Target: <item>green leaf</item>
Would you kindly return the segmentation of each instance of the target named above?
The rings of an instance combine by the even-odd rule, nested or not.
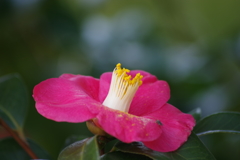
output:
[[[201,118],[201,108],[197,108],[188,113],[190,114],[194,117],[196,121],[199,121]]]
[[[78,141],[84,140],[85,139],[89,137],[85,135],[72,135],[68,137],[67,137],[64,144],[64,148]]]
[[[197,123],[194,129],[194,132],[197,133],[198,136],[215,133],[233,133],[240,134],[240,113],[236,112],[218,112],[220,113],[213,114],[204,118]]]
[[[28,159],[32,159],[29,156],[21,147],[13,138],[5,138],[0,141],[0,154],[1,160],[15,160],[19,159],[23,160]],[[28,138],[28,143],[30,146],[30,147],[40,160],[41,159],[50,159],[50,157],[45,150],[44,150],[40,147],[33,141],[29,139]]]
[[[124,152],[139,154],[141,154],[149,157],[153,159],[154,160],[215,160],[214,156],[212,155],[200,140],[193,132],[189,137],[187,142],[182,145],[179,149],[173,152],[163,153],[155,151],[152,150],[143,145],[144,144],[140,142],[136,142],[128,144],[127,144],[120,142],[115,145],[116,150],[118,150]]]
[[[28,102],[28,96],[26,88],[23,82],[19,76],[19,75],[15,74],[11,74],[0,78],[0,118],[4,120],[12,129],[16,129],[21,137],[23,134],[22,129],[27,112]]]
[[[93,136],[95,137],[85,139],[81,141],[76,142],[65,148],[60,154],[58,158],[58,160],[100,160],[99,153],[96,136]]]
[[[215,160],[215,158],[211,153],[205,146],[198,137],[195,133],[192,133],[189,137],[187,142],[182,145],[179,149],[173,152],[166,153],[171,159],[176,160]]]
[[[151,160],[151,159],[145,156],[136,154],[126,153],[118,151],[114,152],[112,152],[105,154],[102,156],[101,155],[101,160]]]
[[[118,150],[124,152],[137,154],[141,154],[149,157],[153,159],[169,160],[169,157],[160,152],[154,151],[150,149],[145,146],[144,145],[143,143],[139,142],[134,142],[129,144],[121,142],[118,142],[115,146],[116,150]]]

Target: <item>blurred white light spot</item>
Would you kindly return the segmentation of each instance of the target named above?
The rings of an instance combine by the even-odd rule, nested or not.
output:
[[[217,87],[213,87],[199,94],[194,98],[193,102],[191,102],[191,106],[194,106],[194,108],[201,108],[203,117],[219,111],[224,110],[226,109],[229,103],[229,98],[226,93],[227,92],[225,88],[221,86],[215,86]]]
[[[117,62],[118,61],[123,63],[123,65],[128,66],[133,66],[139,69],[145,68],[148,64],[149,60],[148,62],[149,57],[145,53],[145,48],[141,45],[138,43],[122,43],[124,44],[113,47],[111,51],[112,53],[112,59]]]
[[[172,48],[166,52],[166,68],[169,74],[168,74],[173,80],[180,81],[182,80],[194,72],[196,72],[202,67],[203,67],[207,60],[206,58],[199,54],[198,48],[194,46],[179,46],[181,47],[176,47]]]
[[[106,0],[79,0],[81,1],[77,1],[82,5],[87,6],[91,7],[89,6],[94,6],[98,5],[104,1]]]
[[[118,38],[119,39],[137,39],[147,34],[151,29],[153,25],[153,21],[149,15],[142,10],[136,9],[130,9],[128,10],[124,10],[113,17],[113,24],[115,32],[114,32]]]
[[[106,17],[102,16],[93,16],[95,17],[88,18],[84,24],[83,23],[82,34],[83,39],[87,42],[90,47],[96,47],[107,44],[110,40],[111,36],[111,25],[109,21]]]

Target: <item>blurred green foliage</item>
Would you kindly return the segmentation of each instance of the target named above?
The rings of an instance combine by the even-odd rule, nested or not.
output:
[[[186,112],[198,107],[202,109],[203,116],[222,110],[240,111],[240,75],[239,71],[240,63],[240,0],[214,0],[210,1],[204,0],[140,0],[118,0],[114,1],[106,0],[73,0],[69,1],[59,0],[0,0],[0,76],[10,73],[17,72],[23,77],[31,94],[33,86],[46,79],[59,76],[63,73],[83,74],[98,77],[104,72],[112,70],[118,61],[125,67],[131,69],[140,69],[145,70],[169,82],[171,89],[171,98],[170,103]],[[72,135],[91,136],[90,132],[86,129],[85,124],[79,124],[59,123],[48,120],[38,114],[35,109],[32,98],[25,126],[27,135],[38,142],[56,158],[64,146],[65,139]],[[203,139],[218,160],[240,157],[240,137],[228,135],[208,136]]]

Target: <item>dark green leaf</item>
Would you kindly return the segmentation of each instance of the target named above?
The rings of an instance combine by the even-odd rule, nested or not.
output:
[[[136,154],[126,153],[118,151],[114,152],[111,152],[106,154],[101,157],[101,160],[151,160],[151,159],[145,156]]]
[[[99,154],[97,142],[96,137],[95,135],[94,137],[85,139],[81,141],[77,142],[74,143],[64,149],[60,154],[58,158],[58,160],[98,160],[100,159]]]
[[[0,154],[1,160],[21,160],[19,159],[24,160],[28,160],[32,158],[21,148],[21,146],[12,138],[5,138],[0,141]],[[47,153],[46,151],[45,151],[40,147],[33,141],[29,139],[27,140],[30,147],[40,160],[41,159],[50,159],[50,157]]]
[[[204,145],[201,141],[196,134],[192,133],[189,137],[187,142],[182,145],[179,149],[173,152],[165,153],[170,157],[174,160],[215,160],[215,158]]]
[[[139,142],[134,142],[129,144],[121,142],[118,142],[115,146],[117,150],[119,150],[123,152],[133,153],[137,154],[141,154],[149,157],[153,159],[158,159],[167,160],[171,159],[169,157],[164,155],[164,153],[159,153],[161,152],[154,151],[144,146],[143,143]]]
[[[204,118],[197,123],[194,129],[194,132],[198,134],[199,136],[208,134],[217,133],[235,133],[240,134],[240,113],[236,112],[218,112],[220,113],[213,114]]]
[[[84,140],[85,139],[89,137],[85,135],[72,135],[70,136],[66,139],[64,144],[64,148],[78,141]]]
[[[27,91],[24,84],[21,79],[17,74],[12,74],[0,78],[0,118],[4,120],[12,129],[16,129],[19,133],[21,137],[22,135],[22,129],[27,112],[28,102],[28,96]]]
[[[182,145],[179,149],[173,152],[163,153],[155,151],[152,150],[144,146],[143,143],[139,142],[135,142],[130,144],[126,144],[121,142],[117,143],[115,147],[116,149],[121,151],[124,152],[139,154],[141,154],[149,157],[155,160],[215,160],[215,159],[211,153],[210,153],[197,136],[193,133],[189,136],[189,137],[187,142]]]
[[[190,114],[194,117],[196,121],[199,121],[201,118],[201,108],[197,108],[188,113]]]

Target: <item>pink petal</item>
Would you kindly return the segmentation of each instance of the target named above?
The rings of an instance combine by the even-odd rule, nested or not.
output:
[[[188,136],[190,135],[193,128],[195,124],[195,121],[192,115],[187,114],[183,113],[179,110],[173,106],[169,104],[166,104],[156,112],[151,113],[144,117],[151,117],[155,119],[158,119],[162,124],[162,132],[161,136],[157,139],[153,141],[146,142],[143,142],[146,146],[154,150],[161,152],[168,152],[173,151],[179,148],[183,143],[187,141]]]
[[[139,116],[141,116],[155,111],[159,109],[168,101],[170,96],[168,84],[164,81],[156,81],[156,82],[151,84],[147,84],[140,86],[134,97],[130,107],[129,113]]]
[[[81,86],[81,89],[91,97],[96,100],[99,101],[99,96],[98,98],[99,90],[99,79],[96,79],[90,76],[75,75],[71,74],[64,74],[60,76],[60,78],[69,80],[76,84],[76,85]]]
[[[161,134],[161,126],[157,124],[155,120],[147,118],[140,117],[129,114],[125,112],[123,112],[106,107],[102,107],[102,110],[99,115],[97,115],[98,122],[103,129],[104,130],[109,134],[126,143],[129,143],[135,141],[152,141],[158,138]]]
[[[107,73],[103,73],[100,78],[99,91],[99,99],[101,103],[104,101],[109,91],[111,81],[112,73],[113,72],[105,72]]]
[[[170,96],[170,89],[167,83],[168,82],[157,80],[157,78],[156,77],[147,72],[139,70],[134,70],[129,73],[133,78],[137,73],[141,73],[142,76],[143,74],[143,80],[142,78],[143,83],[139,88],[134,97],[130,107],[129,113],[139,116],[158,110],[160,108],[169,100]],[[100,87],[99,98],[100,102],[103,102],[106,97],[108,93],[111,80],[112,72],[107,72],[109,73],[104,73],[100,78]]]
[[[144,82],[143,83],[139,88],[136,93],[131,104],[130,108],[129,113],[139,116],[141,116],[155,111],[159,109],[169,100],[170,96],[170,89],[168,83],[164,81],[159,80],[154,76],[146,72],[142,71],[132,71],[131,74],[136,75],[134,74],[140,73],[144,76],[142,80]]]
[[[36,108],[40,114],[47,118],[57,121],[76,122],[82,122],[95,117],[98,111],[94,109],[102,105],[97,100],[99,81],[91,77],[85,76],[77,76],[66,74],[61,76],[61,78],[52,78],[44,81],[35,86],[33,92],[33,96],[36,102]]]

